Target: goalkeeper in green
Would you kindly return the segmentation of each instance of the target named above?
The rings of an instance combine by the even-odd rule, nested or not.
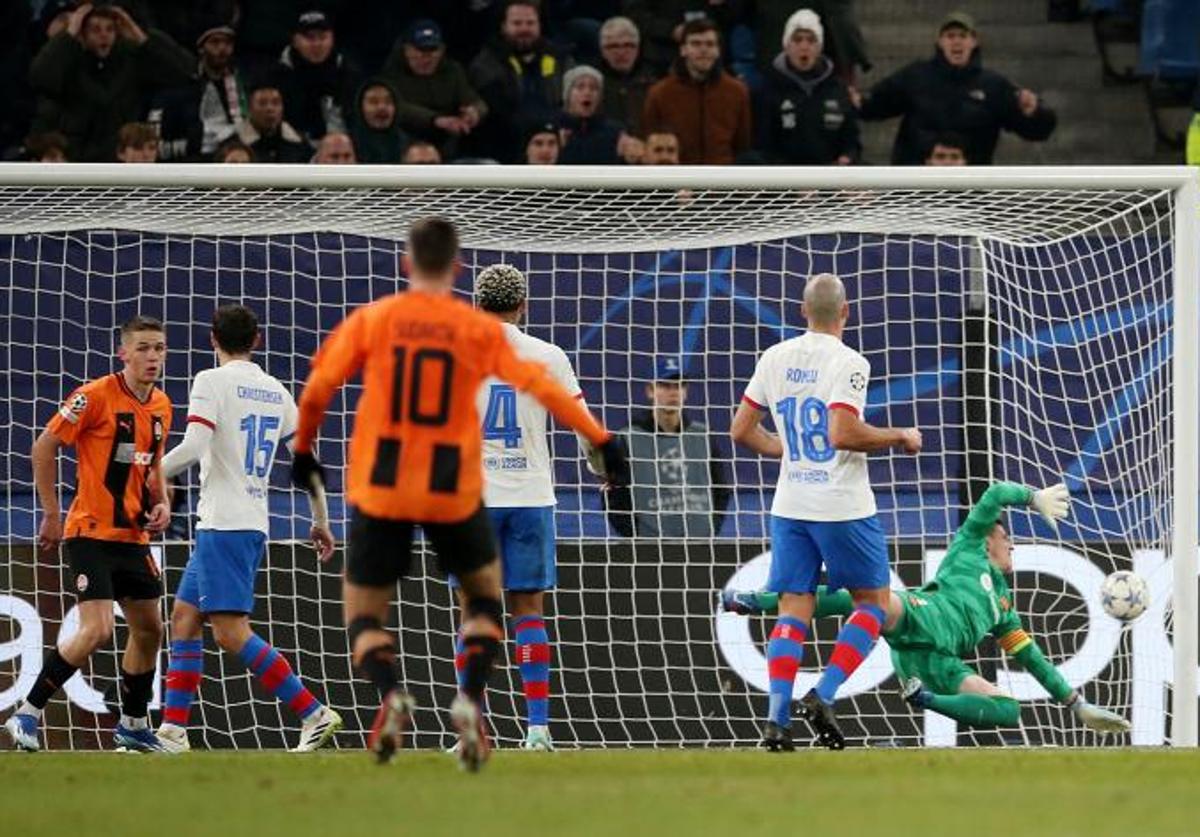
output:
[[[1077,718],[1090,729],[1105,733],[1128,731],[1129,723],[1119,715],[1087,703],[1080,693],[1071,687],[1022,627],[1005,575],[1012,571],[1012,542],[1000,518],[1004,507],[1014,505],[1031,506],[1053,526],[1068,513],[1069,493],[1062,483],[1036,491],[1020,485],[1001,482],[988,489],[958,531],[933,580],[918,589],[891,591],[882,634],[890,646],[893,665],[909,705],[931,710],[971,727],[1005,727],[1019,724],[1020,703],[968,667],[961,657],[972,652],[988,634],[1056,699],[1071,709]],[[777,593],[724,591],[721,597],[723,610],[743,614],[772,612],[778,605]],[[852,614],[854,605],[848,591],[818,588],[815,617]]]

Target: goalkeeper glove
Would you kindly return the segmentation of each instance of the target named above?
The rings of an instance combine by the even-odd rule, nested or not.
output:
[[[1057,532],[1057,521],[1066,517],[1069,511],[1070,495],[1066,486],[1062,482],[1033,492],[1030,504],[1053,529]]]
[[[610,435],[609,439],[600,445],[591,449],[588,454],[588,465],[591,472],[604,478],[607,485],[621,487],[628,485],[631,480],[630,468],[626,459],[623,448],[618,442],[615,436]]]
[[[1078,692],[1068,701],[1067,705],[1079,721],[1088,728],[1101,733],[1118,732],[1127,732],[1131,727],[1130,723],[1122,717],[1106,709],[1092,705],[1085,700]]]
[[[311,494],[315,494],[317,489],[314,484],[315,479],[323,489],[326,483],[325,470],[310,451],[305,453],[295,453],[292,458],[291,479],[293,485]]]

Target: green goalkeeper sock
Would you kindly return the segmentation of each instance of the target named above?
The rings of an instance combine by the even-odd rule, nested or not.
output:
[[[848,591],[844,590],[829,591],[825,584],[817,587],[814,618],[819,618],[838,615],[848,616],[855,610],[852,598]],[[778,611],[779,593],[758,591],[750,594],[759,610],[764,613],[770,614]]]
[[[928,701],[928,708],[971,727],[1003,727],[1014,726],[1019,724],[1020,706],[1014,698],[973,694],[935,695]]]

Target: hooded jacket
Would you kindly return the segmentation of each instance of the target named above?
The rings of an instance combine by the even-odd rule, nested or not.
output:
[[[641,128],[647,133],[659,130],[673,131],[679,139],[681,164],[725,165],[734,163],[737,156],[751,148],[752,124],[750,98],[746,85],[726,73],[718,61],[702,81],[692,79],[682,59],[678,59],[670,75],[653,85],[647,93]]]
[[[405,150],[410,143],[410,138],[399,126],[399,95],[390,80],[379,75],[369,79],[360,87],[355,98],[350,134],[355,146],[355,152],[359,163],[399,163]],[[366,124],[362,112],[362,103],[365,92],[368,88],[381,85],[388,88],[397,104],[397,115],[386,129],[375,129]]]
[[[938,49],[932,59],[914,62],[879,82],[865,97],[859,114],[863,120],[874,121],[901,115],[902,119],[893,148],[892,163],[900,165],[921,165],[937,134],[947,131],[958,133],[967,141],[966,156],[970,165],[991,165],[1001,129],[1010,131],[1027,140],[1046,140],[1056,127],[1056,113],[1040,101],[1036,111],[1026,118],[1018,109],[1018,87],[1001,75],[983,68],[981,50],[976,47],[967,66],[959,68],[950,65]]]
[[[810,72],[800,72],[790,65],[785,54],[780,52],[764,76],[757,123],[760,134],[759,144],[769,162],[798,165],[828,165],[844,154],[855,162],[860,158],[861,148],[858,118],[845,85],[834,73],[833,62],[823,55]]]

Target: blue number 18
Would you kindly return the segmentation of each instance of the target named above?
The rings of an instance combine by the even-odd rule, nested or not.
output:
[[[828,430],[829,417],[827,405],[818,398],[808,397],[798,405],[795,395],[776,402],[776,409],[782,418],[783,430],[788,460],[799,461],[802,457],[817,463],[825,463],[837,454],[830,441]]]

